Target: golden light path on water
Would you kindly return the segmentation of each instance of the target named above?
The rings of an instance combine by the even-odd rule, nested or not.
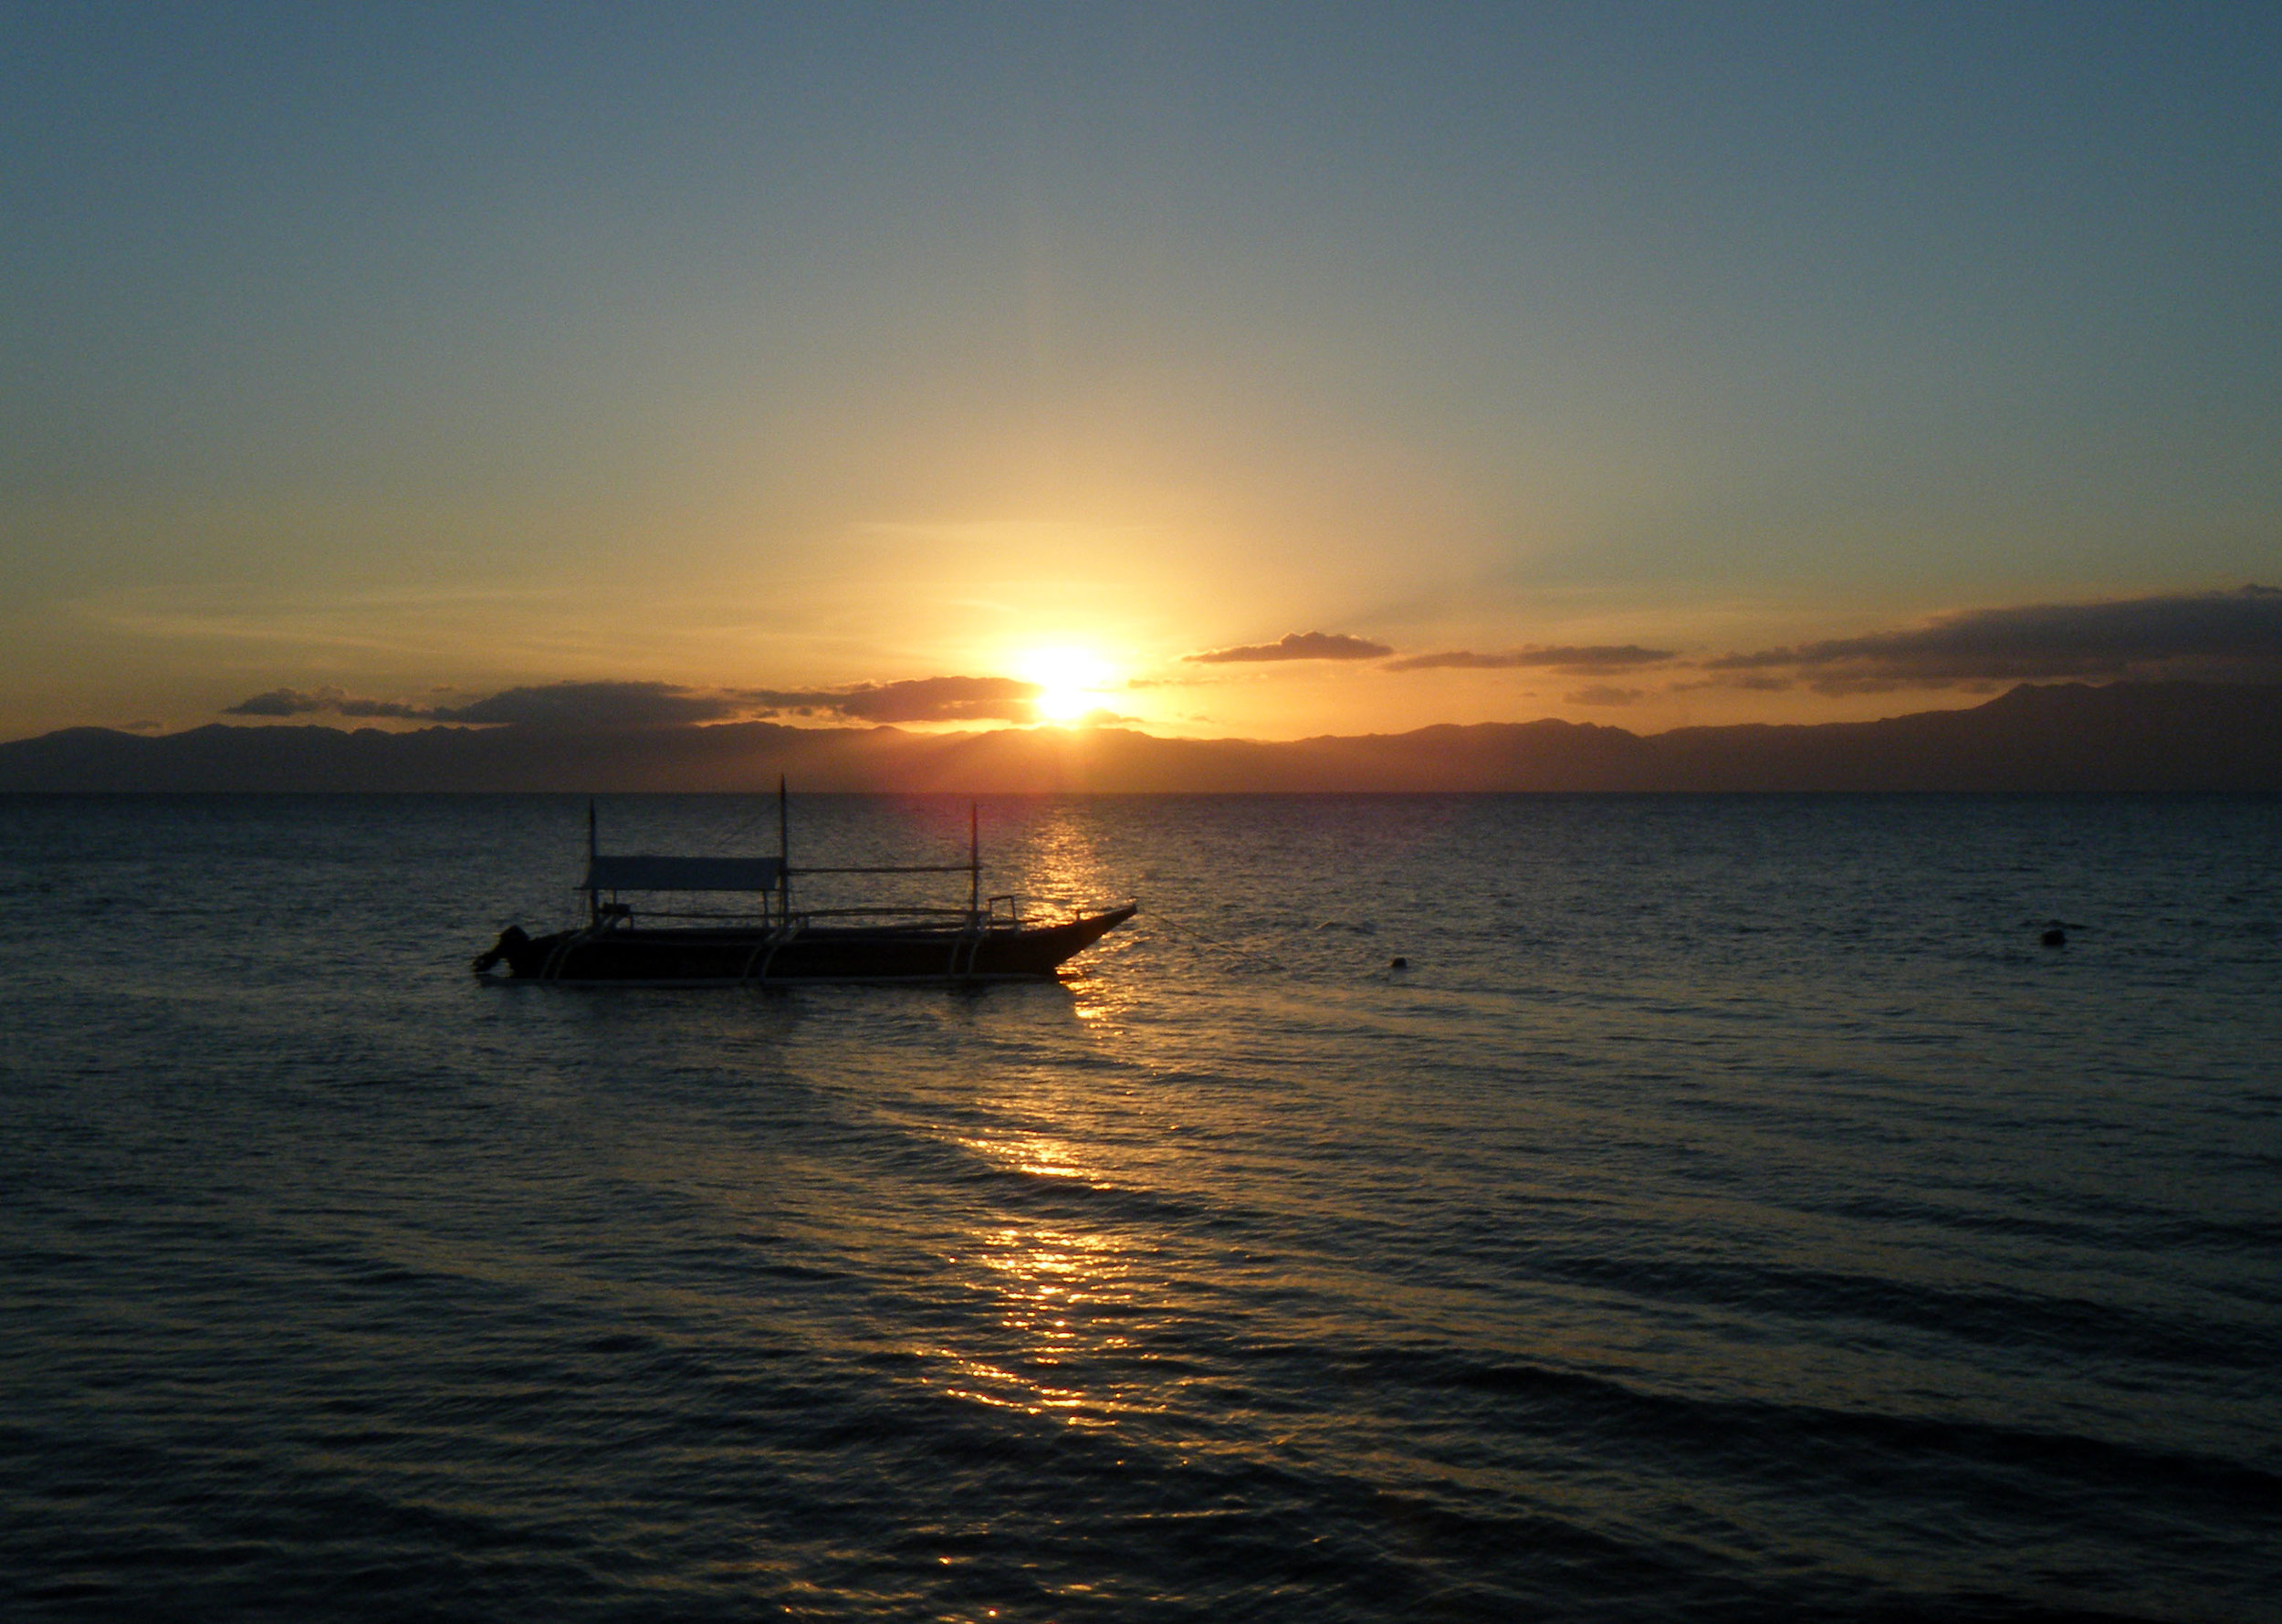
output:
[[[1124,1383],[1084,1382],[1076,1368],[1135,1357],[1130,1327],[1148,1323],[1150,1285],[1139,1275],[1142,1256],[1164,1250],[1166,1238],[1134,1234],[1129,1224],[1096,1230],[1043,1218],[1035,1221],[981,1223],[970,1234],[973,1260],[998,1299],[995,1315],[1010,1348],[1022,1357],[992,1358],[950,1351],[949,1394],[979,1403],[1058,1418],[1073,1427],[1110,1429],[1125,1418],[1165,1409]],[[960,1146],[1008,1175],[1109,1192],[1125,1183],[1111,1162],[1116,1146],[1096,1139],[1089,1143],[1034,1130],[958,1137]],[[1022,882],[1043,900],[1092,903],[1108,900],[1096,841],[1074,818],[1051,818],[1032,834]],[[1096,1041],[1114,1025],[1115,1001],[1106,983],[1081,974],[1071,982],[1073,1011]],[[1036,1091],[1037,1078],[1009,1078],[1006,1100],[993,1102],[993,1114],[1013,1124],[1053,1109]],[[1096,680],[1107,667],[1085,651],[1059,650],[1050,666],[1076,678]]]
[[[1115,1210],[1122,1190],[1148,1188],[1146,1172],[1120,1163],[1134,1149],[1091,1120],[1083,1087],[1101,1079],[1089,1062],[1105,1053],[1128,995],[1115,981],[1079,971],[1050,997],[1063,1007],[1042,1049],[1025,1043],[945,1098],[908,1129],[958,1152],[979,1180],[979,1199],[960,1213],[937,1256],[974,1312],[960,1315],[980,1336],[914,1341],[905,1350],[920,1360],[920,1383],[946,1399],[1095,1430],[1167,1407],[1149,1399],[1149,1383],[1132,1380],[1136,1333],[1160,1318],[1162,1258],[1173,1239],[1141,1212],[1092,1223],[1089,1201]],[[981,803],[987,888],[1019,894],[1025,917],[1043,917],[1118,902],[1136,877],[1104,858],[1097,833],[1073,809],[1033,803],[1016,808]],[[1047,686],[1046,708],[1057,694],[1082,696],[1081,712],[1102,696],[1070,685],[1104,680],[1109,667],[1088,650],[1042,650],[1021,665],[1026,678]],[[920,844],[953,833],[944,816],[963,826],[967,806],[948,802],[908,807]],[[1063,1068],[1074,1060],[1083,1074],[1075,1084]]]
[[[999,1279],[1000,1324],[1014,1341],[1028,1347],[1027,1369],[1014,1369],[979,1358],[954,1355],[952,1396],[1037,1415],[1054,1414],[1073,1426],[1111,1428],[1123,1414],[1155,1408],[1115,1399],[1055,1379],[1055,1373],[1073,1357],[1115,1352],[1130,1346],[1124,1336],[1100,1336],[1073,1327],[1073,1315],[1104,1304],[1130,1304],[1136,1297],[1125,1283],[1126,1266],[1116,1242],[1051,1226],[1010,1226],[979,1237],[985,1250],[980,1263]]]
[[[979,1221],[966,1237],[970,1250],[962,1260],[971,1283],[996,1299],[990,1315],[1002,1335],[995,1356],[946,1348],[947,1395],[984,1405],[1057,1419],[1073,1427],[1107,1429],[1134,1415],[1163,1409],[1117,1383],[1085,1379],[1081,1370],[1135,1357],[1129,1328],[1148,1323],[1151,1286],[1140,1274],[1142,1257],[1164,1246],[1139,1236],[1042,1218],[1033,1221]],[[958,1137],[954,1142],[1009,1177],[1039,1179],[1092,1190],[1114,1190],[1119,1182],[1099,1158],[1065,1138],[1032,1133]],[[1016,1101],[1013,1114],[1035,1112],[1040,1101]]]

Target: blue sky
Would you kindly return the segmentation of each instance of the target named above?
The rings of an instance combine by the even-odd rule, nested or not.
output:
[[[1865,714],[1971,699],[1970,685],[1852,693],[1720,684],[1722,656],[1910,631],[1958,613],[2193,597],[2277,579],[2282,12],[2261,6],[0,6],[6,382],[0,402],[0,519],[12,736],[74,722],[189,724],[256,692],[327,690],[439,709],[554,682],[820,693],[949,676],[1016,676],[1053,648],[1086,654],[1103,707],[1161,730],[1272,735],[1565,714],[1627,724]],[[1390,668],[1351,659],[1199,665],[1183,656],[1312,630],[1421,653],[1646,645],[1676,668],[1586,686],[1542,666]]]

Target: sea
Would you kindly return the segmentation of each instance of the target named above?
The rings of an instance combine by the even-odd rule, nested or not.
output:
[[[2282,798],[1890,796],[1103,797],[980,802],[985,888],[1062,899],[1139,897],[1142,913],[1049,985],[594,990],[478,980],[468,963],[504,927],[570,920],[590,804],[579,797],[0,797],[0,1617],[113,1620],[2282,1620]],[[966,800],[793,796],[794,864],[965,861]],[[608,796],[595,808],[604,850],[771,854],[774,796]]]

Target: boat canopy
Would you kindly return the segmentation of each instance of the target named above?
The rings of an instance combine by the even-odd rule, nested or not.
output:
[[[592,856],[582,890],[768,891],[777,888],[785,868],[780,857],[725,858],[633,854]]]

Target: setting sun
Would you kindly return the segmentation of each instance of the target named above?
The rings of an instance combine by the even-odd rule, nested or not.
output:
[[[1014,665],[1018,675],[1042,688],[1033,702],[1041,717],[1052,722],[1071,722],[1104,707],[1108,690],[1117,679],[1114,668],[1090,648],[1059,646],[1034,650],[1021,656]]]

